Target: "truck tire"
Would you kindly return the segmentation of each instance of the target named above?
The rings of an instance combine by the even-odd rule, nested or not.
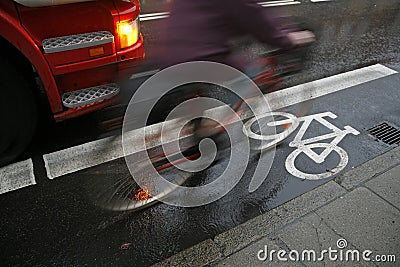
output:
[[[30,143],[36,129],[37,117],[37,111],[36,102],[32,88],[34,84],[29,78],[23,68],[14,64],[11,58],[0,56],[0,167],[11,162],[21,155]]]

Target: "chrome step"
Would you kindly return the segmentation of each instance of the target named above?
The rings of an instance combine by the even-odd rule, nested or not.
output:
[[[105,31],[99,31],[97,32],[93,32],[73,35],[57,37],[45,39],[42,41],[43,49],[47,54],[72,50],[89,47],[110,43],[114,42],[114,37],[111,32]]]
[[[70,108],[74,108],[86,105],[97,102],[104,99],[108,99],[116,95],[120,92],[120,88],[117,84],[113,83],[111,84],[106,84],[75,91],[64,93],[62,96],[62,101],[64,106]]]

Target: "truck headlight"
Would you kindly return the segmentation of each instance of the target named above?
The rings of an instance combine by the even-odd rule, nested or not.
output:
[[[139,40],[140,32],[140,28],[139,17],[135,18],[137,19],[122,21],[117,23],[117,30],[119,38],[119,41],[121,49],[124,48],[134,45]]]

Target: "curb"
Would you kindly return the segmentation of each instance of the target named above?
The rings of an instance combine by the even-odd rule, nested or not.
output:
[[[305,216],[345,195],[350,191],[368,181],[400,164],[400,146],[399,146],[360,165],[332,180],[285,203],[269,211],[214,237],[214,240],[208,239],[169,258],[154,265],[158,267],[165,266],[198,266],[213,265],[223,260],[229,256],[268,236],[289,224]]]

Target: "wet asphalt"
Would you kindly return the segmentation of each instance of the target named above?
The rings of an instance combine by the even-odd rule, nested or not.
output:
[[[209,205],[196,208],[182,208],[159,204],[138,212],[127,212],[117,213],[104,210],[94,205],[89,196],[93,177],[115,177],[119,179],[130,179],[124,159],[120,159],[52,180],[47,179],[41,155],[109,135],[116,132],[104,132],[97,126],[104,113],[98,113],[47,128],[41,131],[25,158],[33,157],[37,185],[5,194],[0,196],[2,215],[0,221],[1,228],[0,259],[2,266],[23,265],[53,266],[80,265],[147,266],[162,260],[205,239],[212,237],[287,201],[335,177],[314,181],[301,180],[290,175],[285,168],[286,157],[294,150],[287,145],[294,137],[287,140],[277,148],[273,166],[266,180],[256,192],[250,194],[247,189],[259,155],[254,153],[247,159],[249,166],[243,178],[235,188],[223,198]],[[327,2],[317,4],[307,3],[284,8],[286,12],[303,18],[315,29],[318,39],[304,72],[286,81],[285,87],[325,77],[375,63],[382,63],[395,69],[400,69],[400,1],[365,1]],[[313,114],[330,111],[339,117],[334,120],[328,120],[340,128],[349,125],[360,132],[359,136],[347,135],[339,145],[347,151],[350,160],[345,170],[358,165],[392,148],[388,145],[369,137],[367,130],[384,121],[400,127],[399,92],[400,75],[394,75],[315,99],[307,114]],[[297,160],[298,168],[310,172],[319,172],[334,168],[340,159],[333,152],[323,164],[316,164],[301,154]],[[193,183],[207,183],[223,172],[227,164],[226,156],[215,165],[191,178]],[[157,25],[163,21],[150,21],[142,24],[148,50],[147,57],[151,57],[153,47],[157,45]],[[148,0],[143,3],[143,13],[163,11],[164,1]],[[323,134],[327,130],[320,125],[313,125],[308,133],[310,137]],[[255,53],[262,51],[262,47],[251,41],[241,47]],[[123,86],[132,93],[142,81],[130,81]],[[285,108],[284,111],[297,110],[294,106]]]

